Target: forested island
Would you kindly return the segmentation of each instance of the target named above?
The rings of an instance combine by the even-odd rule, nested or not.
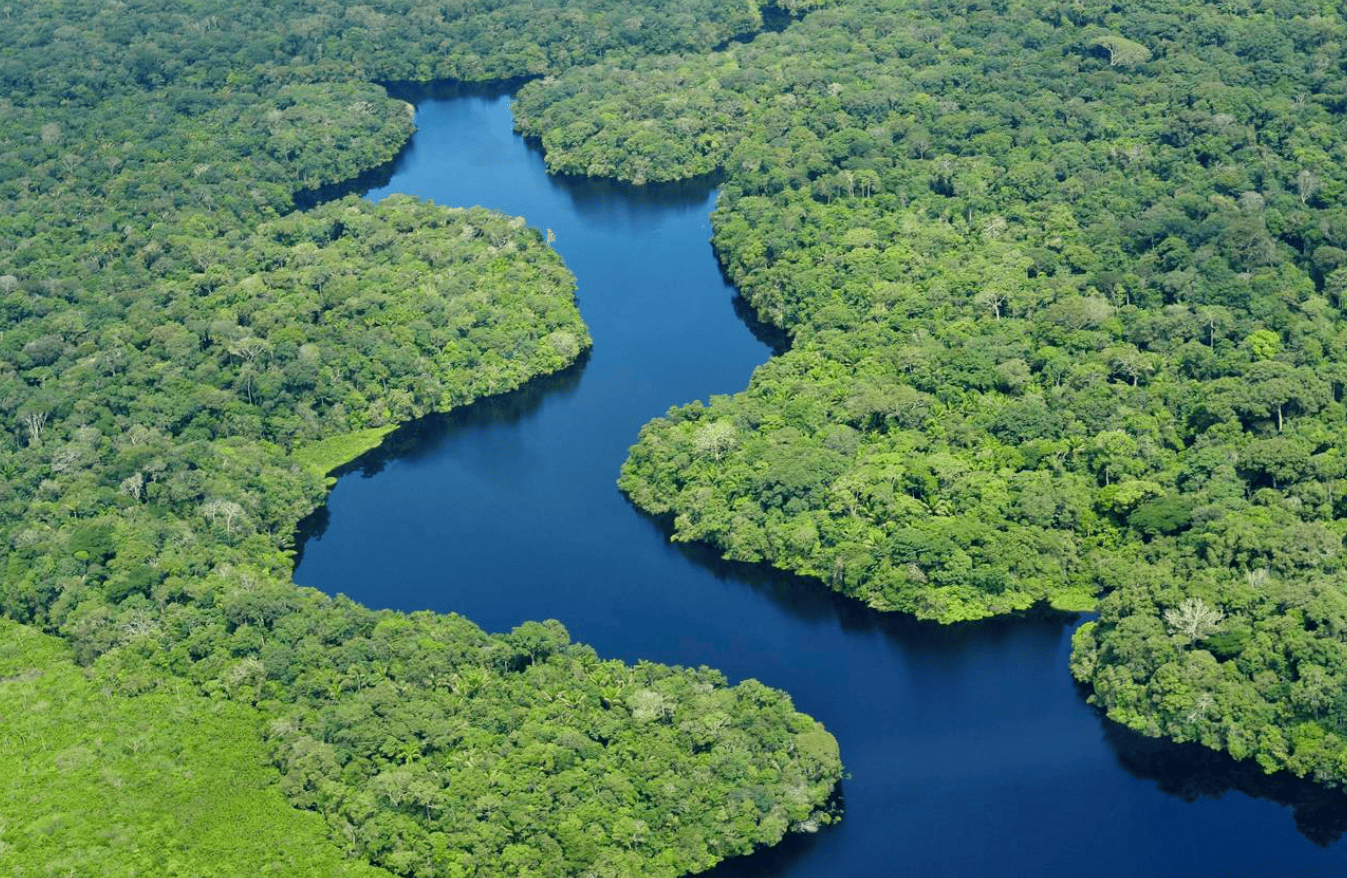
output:
[[[623,54],[707,49],[762,26],[756,6],[670,3],[638,13],[620,4],[483,3],[427,5],[75,3],[7,7],[0,56],[0,309],[0,612],[0,704],[7,785],[0,811],[0,858],[13,874],[683,875],[830,821],[841,766],[834,738],[780,693],[750,680],[731,687],[718,671],[605,661],[549,620],[490,635],[460,616],[375,611],[292,584],[295,524],[323,501],[332,470],[374,445],[396,424],[509,390],[574,364],[591,344],[566,267],[525,219],[392,197],[378,204],[328,196],[337,185],[389,163],[413,131],[412,109],[375,81],[515,78]]]
[[[606,62],[526,85],[519,96],[519,128],[542,139],[552,169],[649,181],[717,171],[725,175],[714,240],[727,271],[762,318],[790,331],[792,349],[758,371],[744,394],[676,408],[643,431],[620,482],[640,507],[670,517],[676,538],[712,542],[730,558],[795,570],[879,608],[955,623],[1039,604],[1099,612],[1077,635],[1072,670],[1112,718],[1143,733],[1196,741],[1336,786],[1347,777],[1347,572],[1344,567],[1347,252],[1344,20],[1308,3],[926,3],[845,0],[783,31],[717,51]]]

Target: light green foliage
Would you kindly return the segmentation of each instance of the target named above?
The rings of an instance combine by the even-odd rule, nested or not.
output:
[[[725,453],[733,448],[737,440],[736,429],[733,424],[727,421],[713,421],[702,425],[698,428],[693,439],[693,449],[698,455],[709,456],[717,460],[721,459]]]
[[[1214,633],[1220,622],[1224,617],[1224,613],[1209,606],[1200,597],[1187,597],[1176,607],[1167,609],[1164,614],[1164,619],[1174,633],[1184,638],[1190,645],[1200,639],[1204,639]]]
[[[394,429],[395,425],[389,424],[384,426],[367,428],[318,440],[295,449],[291,456],[294,460],[318,475],[326,476],[334,470],[378,446],[386,435]]]
[[[1134,66],[1145,63],[1152,57],[1151,51],[1143,45],[1132,40],[1113,34],[1106,34],[1093,39],[1090,44],[1105,49],[1108,53],[1110,66]]]
[[[74,665],[69,648],[56,638],[0,620],[0,711],[4,732],[0,737],[0,861],[6,875],[22,878],[68,875],[234,878],[239,875],[389,877],[389,873],[352,860],[329,837],[321,817],[293,809],[278,789],[278,778],[256,733],[258,713],[242,704],[208,700],[184,682],[174,682],[151,694],[131,698],[107,691],[107,682]]]
[[[1281,350],[1281,340],[1279,335],[1266,329],[1259,329],[1249,334],[1245,341],[1255,358],[1259,360],[1273,360]]]
[[[713,240],[729,274],[762,318],[791,332],[793,348],[758,370],[744,394],[679,408],[645,428],[619,483],[640,507],[673,517],[675,538],[713,542],[729,557],[800,571],[874,606],[949,621],[1013,611],[1038,601],[1081,607],[1098,595],[1100,618],[1078,636],[1076,671],[1113,718],[1146,733],[1197,741],[1336,784],[1347,779],[1344,527],[1347,323],[1342,320],[1347,214],[1342,19],[1300,1],[1241,13],[1209,4],[1053,5],[849,0],[811,14],[785,31],[709,54],[602,62],[526,86],[517,105],[520,128],[543,137],[551,167],[640,178],[724,173]],[[1192,599],[1224,617],[1219,626],[1176,636],[1164,616]],[[719,457],[697,452],[704,424],[732,423],[737,441]]]
[[[756,4],[681,0],[647,6],[609,0],[338,4],[279,2],[161,4],[39,1],[5,7],[0,54],[0,613],[62,635],[78,664],[96,668],[96,689],[62,657],[34,683],[69,701],[4,758],[33,763],[5,804],[21,810],[0,828],[31,874],[333,874],[370,872],[337,854],[368,858],[401,875],[685,874],[820,821],[841,769],[835,753],[820,756],[818,725],[792,710],[786,697],[750,682],[729,689],[713,672],[601,663],[551,623],[492,638],[457,618],[381,615],[295,587],[290,579],[294,525],[324,498],[324,475],[397,423],[504,391],[573,363],[591,343],[574,303],[572,278],[538,232],[491,211],[450,209],[393,197],[375,206],[351,197],[293,213],[395,156],[413,129],[413,111],[371,81],[509,77],[556,72],[576,63],[654,51],[703,50],[762,25]],[[275,774],[258,768],[259,726],[265,726],[290,801],[324,816],[278,810]]]

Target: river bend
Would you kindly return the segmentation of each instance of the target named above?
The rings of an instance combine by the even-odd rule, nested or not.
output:
[[[579,305],[596,341],[591,357],[576,367],[517,392],[404,428],[340,479],[327,506],[308,527],[296,581],[379,607],[456,611],[497,632],[529,619],[555,618],[605,657],[718,667],[734,680],[752,677],[790,692],[799,708],[823,721],[837,737],[851,778],[844,785],[846,815],[840,824],[715,870],[718,878],[733,876],[1030,875],[1333,874],[1347,865],[1347,846],[1335,843],[1347,824],[1347,798],[1283,777],[1270,779],[1208,751],[1143,740],[1101,719],[1072,684],[1066,662],[1075,618],[1048,616],[945,628],[878,614],[811,583],[719,561],[710,550],[669,545],[662,527],[630,506],[613,484],[641,425],[676,404],[740,390],[772,350],[746,323],[708,245],[715,194],[707,182],[639,189],[599,181],[549,178],[538,152],[512,133],[508,93],[480,89],[419,101],[418,132],[386,185],[368,197],[403,191],[447,205],[491,206],[555,233],[555,247],[577,277]]]

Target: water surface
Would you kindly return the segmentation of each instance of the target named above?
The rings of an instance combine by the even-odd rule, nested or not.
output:
[[[716,876],[1032,875],[1036,876],[1330,874],[1347,864],[1347,847],[1335,843],[1347,822],[1346,797],[1282,777],[1270,779],[1208,751],[1148,741],[1105,722],[1085,703],[1066,671],[1073,618],[1048,616],[945,628],[874,613],[815,584],[720,561],[706,548],[669,545],[663,528],[628,505],[613,481],[642,424],[676,404],[740,390],[771,349],[743,321],[708,244],[714,193],[707,183],[637,189],[599,181],[548,178],[540,154],[512,133],[508,95],[472,92],[420,101],[417,134],[386,185],[369,196],[406,192],[449,205],[486,205],[555,232],[556,247],[578,279],[579,304],[596,342],[591,356],[573,369],[512,394],[406,428],[340,480],[305,544],[296,580],[377,607],[457,611],[495,632],[529,619],[556,618],[605,657],[719,667],[733,680],[754,677],[784,690],[837,736],[851,777],[844,785],[846,815],[841,824],[716,870]]]

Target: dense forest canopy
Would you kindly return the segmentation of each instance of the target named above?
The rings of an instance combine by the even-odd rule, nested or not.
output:
[[[726,180],[715,218],[715,244],[729,274],[763,318],[791,332],[792,350],[759,369],[745,393],[678,408],[643,431],[620,482],[640,507],[671,517],[676,538],[715,543],[729,557],[799,571],[877,607],[950,622],[1012,611],[1043,601],[1100,612],[1077,636],[1072,669],[1112,717],[1144,733],[1200,742],[1334,784],[1347,779],[1347,489],[1347,321],[1347,154],[1347,28],[1338,9],[1308,2],[1060,3],[845,0],[781,32],[712,52],[605,61],[526,85],[517,104],[519,129],[542,139],[552,170],[650,180],[720,171]]]
[[[682,875],[822,823],[841,770],[834,739],[779,693],[751,681],[730,687],[716,671],[602,661],[551,621],[492,636],[459,617],[378,612],[294,586],[290,579],[294,525],[324,499],[327,472],[400,422],[506,390],[574,363],[590,344],[565,267],[525,219],[391,198],[375,206],[350,197],[297,213],[327,188],[389,162],[412,133],[412,111],[376,81],[521,77],[641,52],[706,51],[762,24],[756,4],[493,2],[411,4],[75,2],[7,6],[0,43],[0,612],[63,637],[64,646],[8,626],[0,698],[34,703],[1,753],[20,791],[2,820],[0,849],[32,875],[56,863],[106,874],[380,873],[364,860],[401,875]],[[249,820],[208,822],[212,859],[163,819],[190,796],[224,796],[228,777],[246,779],[220,806],[257,805]],[[110,791],[142,768],[172,775],[110,801]],[[70,783],[55,790],[49,761],[32,762],[45,739],[62,744],[54,765]],[[256,824],[279,809],[281,797],[323,816],[277,815],[273,832]],[[257,844],[284,830],[289,839],[270,860]],[[76,816],[71,802],[107,803]],[[58,696],[64,712],[40,714]]]
[[[760,369],[744,393],[677,408],[642,432],[620,485],[642,508],[670,517],[676,536],[812,576],[877,608],[954,622],[1050,603],[1100,612],[1077,633],[1071,667],[1110,716],[1143,733],[1195,741],[1335,785],[1347,778],[1347,458],[1343,458],[1347,283],[1347,66],[1341,10],[1298,0],[1114,4],[857,0],[784,5],[804,20],[743,44],[730,38],[762,26],[756,4],[579,2],[141,4],[117,1],[11,6],[0,44],[0,611],[65,638],[63,645],[14,633],[21,698],[66,692],[73,718],[98,686],[107,730],[146,742],[117,759],[159,754],[170,702],[196,732],[165,757],[193,765],[266,756],[281,772],[249,775],[325,819],[297,826],[291,875],[350,852],[402,875],[684,874],[814,824],[841,770],[833,740],[778,692],[699,671],[604,662],[551,622],[490,636],[459,617],[378,613],[292,586],[288,566],[294,523],[322,499],[329,466],[391,424],[506,389],[572,362],[589,345],[566,272],[535,230],[491,212],[345,200],[295,214],[296,201],[390,160],[413,130],[410,111],[375,82],[543,76],[519,94],[518,128],[542,140],[551,170],[647,181],[722,173],[714,242],[727,271],[762,318],[790,332],[792,348]],[[5,842],[37,865],[68,818],[52,801]],[[111,815],[123,853],[167,830]],[[209,753],[200,734],[251,732],[237,751]],[[172,807],[183,786],[140,788],[148,809]],[[59,765],[84,770],[87,745],[72,740]],[[17,766],[35,758],[24,737],[0,755]]]

